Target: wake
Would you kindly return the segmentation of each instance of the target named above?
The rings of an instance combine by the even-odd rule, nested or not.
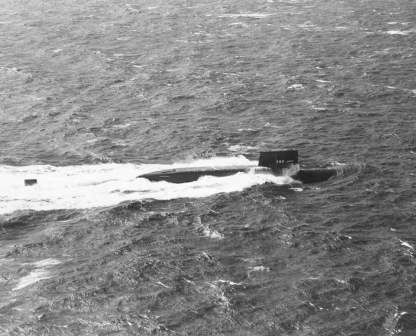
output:
[[[197,198],[210,196],[219,193],[240,191],[253,186],[269,182],[280,185],[289,184],[294,181],[289,176],[275,176],[267,174],[241,173],[225,177],[205,176],[194,182],[179,184],[169,183],[164,181],[152,182],[136,176],[159,170],[183,167],[247,165],[258,163],[241,156],[236,157],[217,157],[184,163],[176,163],[167,165],[145,164],[141,165],[125,164],[109,164],[70,166],[60,167],[45,165],[25,166],[21,167],[11,166],[0,166],[0,215],[20,210],[83,209],[87,208],[111,206],[126,201],[150,199],[166,200],[180,198]],[[24,186],[24,179],[37,179],[38,183],[31,186]]]

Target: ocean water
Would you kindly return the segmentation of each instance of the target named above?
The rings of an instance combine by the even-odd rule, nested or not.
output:
[[[416,2],[407,0],[252,0],[79,1],[29,0],[0,0],[0,335],[193,335],[416,336],[416,53]],[[247,174],[221,178],[209,177],[181,185],[135,178],[140,174],[170,167],[256,163],[259,150],[298,149],[302,167],[346,166],[344,173],[324,183],[303,185],[287,177]],[[24,186],[24,178],[38,178],[38,185]]]

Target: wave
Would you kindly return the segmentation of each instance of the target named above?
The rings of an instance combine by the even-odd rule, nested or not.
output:
[[[184,163],[176,163],[168,165],[156,164],[145,164],[141,165],[127,164],[109,164],[70,166],[59,167],[47,165],[18,166],[0,166],[0,214],[5,214],[20,210],[37,210],[80,209],[110,206],[126,201],[149,199],[167,200],[178,198],[193,198],[206,197],[219,193],[240,191],[252,186],[268,182],[281,185],[290,183],[294,181],[288,176],[275,176],[266,174],[240,173],[231,176],[221,177],[205,176],[194,182],[179,184],[164,182],[152,182],[136,176],[154,171],[165,169],[183,167],[244,165],[257,163],[242,156],[236,157],[217,157]],[[24,179],[37,179],[38,183],[30,186],[24,186]]]
[[[399,35],[406,36],[412,33],[416,33],[416,29],[412,29],[408,30],[390,30],[386,31],[386,34],[393,35]]]
[[[265,18],[271,15],[274,15],[271,13],[232,13],[230,14],[222,14],[217,16],[220,18],[240,18],[242,17],[247,18],[251,18],[260,19]]]
[[[51,277],[51,273],[49,272],[48,268],[52,267],[52,266],[60,264],[60,261],[55,259],[49,258],[47,259],[41,260],[37,262],[30,264],[36,268],[29,273],[29,274],[24,276],[20,279],[18,283],[12,290],[15,291],[31,285],[39,281],[48,279]]]

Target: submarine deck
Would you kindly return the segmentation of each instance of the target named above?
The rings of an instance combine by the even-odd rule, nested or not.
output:
[[[151,181],[165,181],[173,183],[182,183],[191,182],[196,180],[203,176],[213,176],[220,177],[229,176],[241,172],[248,172],[253,169],[257,171],[270,172],[271,170],[266,167],[260,167],[256,165],[246,165],[242,166],[216,167],[196,167],[178,168],[159,171],[154,172],[138,176],[138,178],[145,178]]]

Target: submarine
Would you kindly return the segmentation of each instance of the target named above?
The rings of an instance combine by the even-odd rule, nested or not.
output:
[[[195,181],[204,176],[212,176],[221,177],[233,175],[242,172],[251,172],[257,174],[272,174],[276,176],[289,176],[296,180],[305,184],[310,183],[324,182],[334,176],[338,175],[338,169],[333,167],[327,168],[323,168],[301,169],[299,163],[297,150],[282,150],[280,151],[274,151],[260,152],[258,165],[228,166],[191,167],[170,169],[157,171],[137,176],[137,178],[144,178],[153,181],[164,181],[172,183],[185,183]]]

